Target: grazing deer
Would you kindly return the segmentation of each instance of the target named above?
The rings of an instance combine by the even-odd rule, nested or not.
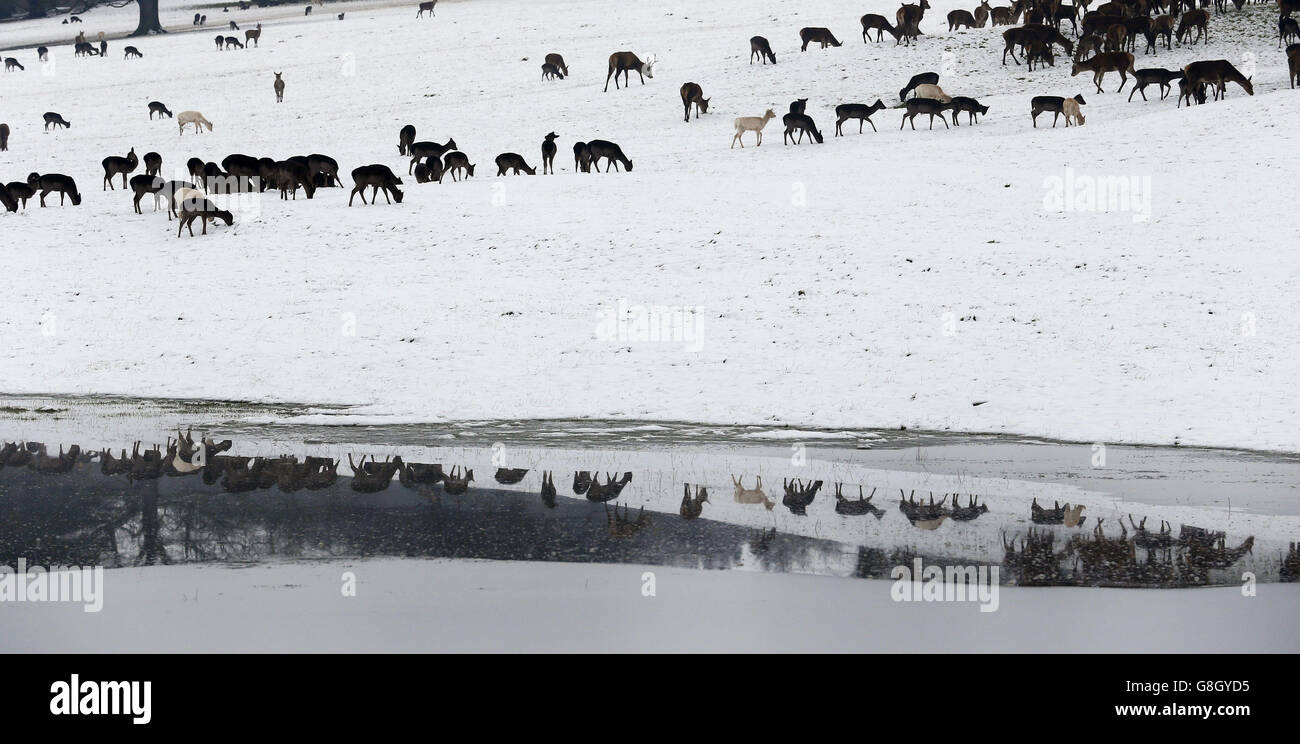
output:
[[[361,493],[375,493],[387,489],[393,477],[403,466],[402,457],[396,457],[391,460],[387,457],[383,463],[377,463],[372,454],[370,463],[368,467],[363,455],[360,468],[353,461],[350,452],[348,458],[349,465],[352,470],[351,490]]]
[[[1104,39],[1094,34],[1086,34],[1079,38],[1074,57],[1074,61],[1079,61],[1095,55],[1103,50],[1104,44]]]
[[[951,100],[946,102],[935,99],[916,97],[907,101],[905,105],[906,111],[900,124],[900,130],[910,122],[915,131],[914,118],[919,114],[928,114],[930,118],[930,129],[932,129],[934,116],[938,116],[945,125],[945,128],[950,128],[942,112],[954,108]]]
[[[618,498],[626,484],[632,480],[632,472],[625,472],[622,478],[616,482],[610,474],[606,472],[606,484],[600,485],[598,474],[593,478],[586,492],[586,499],[595,502],[606,502]]]
[[[575,161],[575,172],[579,171],[584,172],[591,172],[591,165],[592,159],[589,146],[584,142],[576,142],[573,146],[573,150]]]
[[[846,499],[842,494],[842,483],[834,484],[836,501],[835,510],[837,514],[848,516],[858,516],[870,514],[879,520],[884,517],[884,511],[871,503],[875,493],[875,487],[869,496],[863,497],[863,487],[859,485],[859,498],[855,500]]]
[[[630,172],[633,168],[633,162],[625,156],[622,150],[617,144],[608,141],[596,139],[586,143],[590,156],[590,161],[599,173],[599,163],[602,158],[607,160],[606,172],[612,167],[618,172],[618,164],[622,164],[626,171]]]
[[[127,175],[134,171],[138,164],[138,159],[132,147],[127,157],[111,156],[105,158],[101,161],[105,172],[103,183],[103,190],[113,189],[112,180],[116,175],[121,174],[124,190],[127,186]]]
[[[558,149],[554,141],[558,136],[554,131],[545,135],[544,140],[541,146],[541,150],[543,165],[543,174],[554,174],[554,159]]]
[[[545,63],[541,65],[543,80],[552,79],[563,79],[564,76],[557,66],[551,63]]]
[[[505,485],[513,485],[522,481],[529,471],[527,468],[498,468],[494,475],[494,479],[497,483]]]
[[[43,62],[48,61],[48,48],[44,46],[39,46],[37,49],[38,56],[38,60]]]
[[[1054,57],[1051,45],[1035,39],[1028,42],[1023,51],[1029,71],[1034,71],[1036,62],[1040,70],[1044,63],[1054,67]]]
[[[554,483],[552,471],[543,471],[541,487],[541,498],[544,505],[548,508],[555,509],[557,502],[557,491]]]
[[[968,502],[966,507],[960,506],[958,496],[954,493],[954,499],[951,511],[951,518],[955,521],[972,521],[989,510],[987,504],[978,504],[978,497],[974,496],[968,494]]]
[[[8,151],[8,141],[10,133],[10,127],[5,123],[0,123],[0,151]]]
[[[81,196],[77,189],[74,179],[66,175],[54,173],[42,174],[31,172],[27,178],[27,184],[35,192],[39,192],[40,207],[45,207],[45,197],[50,193],[56,191],[60,193],[60,206],[64,204],[65,196],[70,199],[74,206],[81,204]]]
[[[1181,16],[1175,34],[1177,41],[1181,44],[1186,36],[1189,41],[1189,45],[1194,45],[1203,38],[1208,45],[1208,12],[1202,9],[1196,9],[1186,12]],[[1191,40],[1191,32],[1194,28],[1197,32],[1195,40]]]
[[[1104,51],[1109,52],[1114,52],[1123,51],[1126,46],[1128,35],[1128,30],[1126,25],[1122,23],[1114,23],[1106,31],[1104,39]]]
[[[936,84],[922,84],[915,87],[915,98],[930,99],[945,103],[951,102],[952,98],[943,91],[941,87]]]
[[[980,104],[977,100],[969,97],[958,96],[952,98],[953,124],[959,127],[958,113],[963,112],[968,113],[968,124],[975,124],[978,120],[978,116],[987,114],[989,106]]]
[[[313,10],[313,7],[309,5],[309,6],[305,7],[304,15],[307,16],[307,15],[311,15]]]
[[[932,72],[925,72],[913,76],[905,87],[900,90],[900,101],[905,101],[908,93],[913,91],[919,86],[924,84],[937,85],[939,78],[938,73]]]
[[[1226,82],[1234,82],[1240,85],[1248,94],[1253,96],[1253,86],[1250,78],[1244,76],[1231,64],[1225,60],[1211,60],[1194,62],[1184,67],[1183,72],[1190,85],[1195,86],[1203,84],[1210,84],[1214,86],[1214,101],[1226,95]]]
[[[934,501],[932,492],[928,504],[915,502],[914,497],[914,490],[906,499],[900,498],[899,509],[913,526],[925,530],[935,530],[952,514],[945,508],[946,494],[937,505]]]
[[[776,58],[768,40],[762,36],[754,36],[750,38],[751,48],[751,53],[750,62],[751,66],[756,56],[764,66],[769,62],[776,65]]]
[[[730,150],[735,148],[735,144],[739,141],[743,150],[743,132],[752,131],[756,133],[757,141],[757,146],[761,146],[762,133],[768,121],[775,117],[774,113],[769,107],[763,116],[739,117],[733,120],[734,134]]]
[[[878,33],[874,41],[879,42],[883,39],[883,34],[887,32],[896,38],[896,44],[899,36],[894,26],[883,16],[876,14],[866,14],[861,17],[860,21],[862,28],[862,34],[863,42],[867,43],[870,38],[869,31],[874,30]]]
[[[194,111],[183,111],[176,117],[179,125],[179,133],[183,135],[184,129],[187,124],[193,124],[196,133],[201,133],[205,125],[210,133],[213,129],[213,124],[204,117],[200,112]]]
[[[588,491],[592,484],[592,477],[590,471],[575,471],[573,486],[573,491],[575,495],[583,495]]]
[[[644,505],[640,509],[636,519],[630,519],[629,514],[629,507],[625,504],[621,516],[616,503],[612,513],[606,504],[607,526],[608,532],[611,536],[621,538],[633,536],[642,529],[650,524],[650,517],[644,513]]]
[[[182,203],[178,216],[178,238],[181,238],[181,229],[188,228],[191,237],[193,237],[192,222],[196,219],[202,218],[202,234],[206,235],[206,228],[209,221],[222,220],[228,226],[233,225],[233,216],[231,212],[221,209],[205,198],[196,203],[186,198]]]
[[[396,187],[403,182],[386,165],[378,164],[356,167],[351,173],[354,183],[354,187],[350,195],[348,205],[352,207],[353,199],[359,193],[362,197],[363,204],[367,204],[363,191],[366,186],[372,187],[372,203],[376,202],[379,189],[383,189],[388,202],[390,195],[397,203],[401,203],[404,193]]]
[[[691,496],[689,484],[684,484],[684,495],[679,510],[680,516],[686,519],[694,519],[701,516],[703,509],[703,504],[708,501],[707,489],[697,485],[694,498]]]
[[[426,2],[420,2],[418,6],[417,17],[418,18],[425,13],[429,13],[431,18],[436,15],[435,8],[437,0],[430,0]]]
[[[21,188],[17,194],[12,187],[16,184],[9,184],[0,184],[0,202],[8,212],[18,212],[20,200],[25,209],[27,199],[34,193],[31,188],[21,183],[17,183]]]
[[[239,30],[239,28],[236,22],[232,20],[232,21],[229,22],[229,30]]]
[[[734,490],[734,501],[738,503],[751,504],[762,503],[769,512],[773,509],[776,502],[768,498],[762,488],[761,476],[756,476],[756,486],[752,489],[744,489],[743,484],[743,476],[739,479],[732,475]]]
[[[275,79],[273,83],[273,87],[276,97],[276,102],[283,102],[283,98],[285,87],[285,83],[281,77],[282,73],[274,71]]]
[[[475,164],[469,163],[467,155],[459,151],[453,151],[447,153],[443,158],[443,165],[444,171],[438,182],[441,183],[447,173],[451,173],[454,182],[460,180],[458,173],[464,171],[466,180],[474,175]]]
[[[316,190],[315,183],[305,158],[297,157],[275,163],[274,180],[279,189],[282,200],[288,200],[292,193],[292,198],[296,201],[296,191],[301,186],[304,190],[307,199],[312,199]]]
[[[224,43],[224,48],[227,50],[231,50],[236,48],[243,49],[245,48],[243,43],[238,38],[231,36],[226,36]]]
[[[566,63],[561,55],[557,53],[549,53],[545,55],[544,62],[555,66],[560,72],[562,77],[566,77],[570,74]]]
[[[810,43],[819,43],[822,50],[829,46],[838,47],[842,46],[829,29],[822,27],[805,27],[800,30],[799,35],[802,42],[801,51],[805,51]]]
[[[887,107],[878,98],[872,105],[856,104],[842,104],[835,107],[836,119],[835,136],[842,136],[841,128],[843,123],[851,118],[859,120],[861,134],[863,130],[863,122],[871,124],[873,132],[878,131],[870,118],[872,114]]]
[[[783,123],[785,127],[783,137],[783,144],[789,144],[788,140],[794,136],[793,132],[798,131],[798,138],[795,144],[801,144],[804,134],[808,133],[811,139],[817,143],[823,143],[823,136],[817,129],[812,119],[807,115],[800,113],[788,113],[783,116]]]
[[[9,57],[4,59],[6,72],[12,71],[16,68],[19,70],[25,70],[25,67],[15,58]]]
[[[142,58],[143,54],[134,46],[126,46],[124,49],[124,59],[138,58]]]
[[[174,114],[162,103],[158,101],[152,101],[148,103],[149,114],[151,121],[153,118],[155,113],[158,114],[160,119],[164,116],[170,118],[174,118]]]
[[[977,24],[974,15],[968,11],[959,9],[951,11],[947,15],[947,20],[949,24],[949,32],[954,31],[964,26],[967,28],[975,28]]]
[[[219,33],[215,38],[215,45],[219,51],[224,50],[225,36]]]
[[[619,73],[623,75],[624,83],[630,85],[629,78],[629,71],[636,70],[643,85],[646,77],[653,78],[653,70],[657,58],[651,54],[644,63],[632,51],[620,51],[610,55],[608,62],[608,70],[604,91],[607,92],[609,79],[613,77],[617,91],[619,87],[618,80]]]
[[[338,176],[338,164],[336,160],[329,156],[321,154],[311,154],[307,156],[308,170],[318,187],[324,187],[341,186]]]
[[[820,480],[804,485],[801,480],[787,481],[783,478],[783,486],[784,494],[782,502],[793,515],[806,516],[806,508],[814,501],[816,493],[824,483]]]
[[[696,108],[696,119],[699,118],[700,113],[707,113],[710,99],[704,97],[701,86],[693,82],[688,82],[681,85],[680,93],[683,103],[685,111],[685,121],[689,123],[692,103]]]
[[[408,156],[410,147],[413,143],[416,136],[416,129],[412,124],[407,124],[400,129],[399,134],[399,141],[398,146],[399,154]]]
[[[47,112],[43,114],[43,119],[45,123],[45,129],[47,130],[51,127],[63,126],[65,129],[71,127],[70,122],[64,120],[62,116],[54,112]]]
[[[504,176],[508,170],[513,172],[514,175],[518,175],[522,172],[531,175],[535,175],[535,168],[529,166],[521,155],[511,152],[499,154],[494,160],[498,168],[497,176]]]
[[[1172,89],[1172,81],[1184,78],[1184,72],[1158,68],[1147,68],[1135,71],[1135,85],[1128,98],[1130,102],[1134,93],[1141,93],[1143,100],[1146,101],[1144,90],[1149,84],[1157,84],[1161,90],[1160,100],[1164,100]]]
[[[407,154],[411,156],[411,161],[408,167],[408,175],[419,160],[426,158],[440,159],[447,153],[457,149],[457,145],[452,137],[444,144],[428,141],[412,142],[407,145]],[[410,136],[414,137],[414,128],[412,127]]]

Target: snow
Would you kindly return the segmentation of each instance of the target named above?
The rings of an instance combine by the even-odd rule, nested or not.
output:
[[[13,130],[0,175],[18,181],[31,171],[70,173],[82,185],[84,204],[0,214],[6,269],[0,277],[0,387],[7,391],[351,404],[354,415],[430,421],[501,418],[586,417],[761,423],[828,430],[879,427],[1001,432],[1084,441],[1173,443],[1300,451],[1296,298],[1300,283],[1291,210],[1300,100],[1287,86],[1270,6],[1213,17],[1211,44],[1138,57],[1138,68],[1222,57],[1253,71],[1254,97],[1233,86],[1226,101],[1176,110],[1174,100],[1126,103],[1111,76],[1097,95],[1085,76],[1070,78],[1067,60],[1037,72],[1000,63],[1002,28],[947,32],[943,17],[955,2],[935,0],[916,48],[861,43],[856,17],[894,6],[848,8],[831,0],[628,4],[615,13],[596,0],[481,0],[439,3],[437,19],[414,19],[411,5],[348,4],[345,22],[324,11],[307,19],[276,8],[229,13],[244,29],[263,18],[261,49],[217,53],[211,39],[228,15],[210,10],[207,30],[133,40],[146,57],[125,62],[115,40],[106,59],[73,59],[70,46],[51,46],[56,64],[44,75],[32,49],[10,50],[28,69],[0,76],[1,116]],[[347,171],[377,161],[404,173],[395,133],[409,121],[424,140],[454,138],[479,169],[468,182],[406,186],[403,204],[345,207],[347,190],[322,190],[313,201],[265,198],[204,237],[178,239],[162,214],[131,212],[129,194],[97,190],[103,156],[157,150],[170,177],[190,156],[332,154]],[[835,103],[896,101],[904,81],[922,70],[940,70],[943,89],[992,106],[976,127],[899,132],[897,110],[876,113],[878,131],[832,138]],[[1150,211],[1136,198],[1133,211],[1056,212],[1043,207],[1054,180],[1086,177],[1149,179]],[[765,148],[729,149],[732,117],[783,110],[803,96],[827,142],[783,148],[779,120],[768,126]],[[695,308],[699,336],[650,343],[609,314],[623,300],[630,308]],[[636,165],[632,173],[573,174],[571,143],[599,137],[619,142]],[[1086,126],[1030,128],[1028,98],[1083,92]],[[541,136],[559,132],[558,176],[495,178],[492,157],[513,150],[538,165]],[[656,77],[602,93],[607,54],[623,49],[660,55]],[[0,48],[60,39],[70,28],[53,20],[0,24]],[[174,121],[149,121],[146,102],[203,111],[215,131],[178,137]],[[682,122],[678,86],[698,81],[713,103],[699,121]],[[129,31],[135,21],[127,10],[90,12],[80,31]],[[797,30],[828,25],[845,46],[799,53]],[[538,66],[547,51],[563,52],[573,77],[543,84]],[[760,33],[772,40],[779,65],[748,65],[748,38]],[[43,133],[40,113],[58,110],[73,128]],[[168,4],[167,22],[188,26],[189,5]],[[285,73],[286,103],[274,104],[271,71]]]
[[[433,560],[371,560],[246,566],[174,566],[106,571],[102,612],[89,614],[73,603],[14,603],[0,613],[0,652],[521,652],[733,652],[756,651],[813,652],[1253,652],[1292,653],[1300,651],[1292,621],[1300,605],[1300,585],[1267,585],[1248,598],[1236,587],[1181,591],[1093,589],[1072,590],[1001,587],[997,612],[981,612],[975,602],[892,602],[892,582],[730,571],[705,571],[647,566]],[[642,596],[645,571],[654,573],[654,596]],[[347,571],[355,576],[356,596],[342,595]]]

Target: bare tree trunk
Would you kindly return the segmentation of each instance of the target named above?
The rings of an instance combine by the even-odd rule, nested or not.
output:
[[[137,28],[130,36],[142,36],[154,33],[166,33],[162,27],[159,18],[159,0],[136,0],[139,7],[139,23]]]
[[[29,0],[28,4],[28,13],[27,18],[42,18],[47,17],[48,13],[45,0]]]

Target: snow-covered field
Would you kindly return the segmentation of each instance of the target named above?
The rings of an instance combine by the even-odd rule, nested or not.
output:
[[[28,69],[0,75],[0,118],[13,129],[0,177],[21,181],[31,170],[77,177],[84,204],[1,214],[0,389],[11,392],[65,392],[361,404],[363,413],[412,419],[585,416],[1004,431],[1086,440],[1202,444],[1300,451],[1296,298],[1300,283],[1292,209],[1300,97],[1288,88],[1271,5],[1213,17],[1211,44],[1138,57],[1138,68],[1225,57],[1254,75],[1254,97],[1232,86],[1226,101],[1176,110],[1174,100],[1126,103],[1112,75],[1101,95],[1063,59],[1039,72],[1000,63],[1002,29],[945,31],[952,0],[935,0],[916,48],[861,43],[857,18],[866,11],[891,15],[897,4],[731,0],[610,5],[592,0],[445,0],[436,19],[414,19],[414,5],[347,3],[303,19],[298,8],[209,14],[208,30],[133,40],[146,57],[125,62],[115,40],[106,59],[76,59],[64,44],[44,72],[32,48],[10,50]],[[128,193],[100,191],[102,157],[158,150],[171,177],[190,156],[331,154],[348,170],[375,161],[404,173],[396,132],[406,122],[439,143],[451,136],[479,167],[469,182],[406,186],[403,204],[346,207],[347,190],[322,190],[312,201],[267,198],[204,237],[178,239],[162,213],[133,214]],[[896,99],[910,74],[938,70],[945,90],[992,106],[976,127],[898,132],[898,111],[876,113],[877,132],[833,138],[834,104]],[[779,121],[769,125],[764,148],[729,149],[732,117],[784,110],[802,96],[827,141],[783,148]],[[1055,211],[1044,206],[1056,183],[1088,177],[1137,179],[1139,193],[1116,211]],[[136,22],[129,9],[89,12],[82,27],[29,21],[0,25],[0,49],[62,38],[71,30],[127,32]],[[657,306],[693,308],[698,324],[670,341],[642,341],[612,314]],[[573,174],[572,142],[599,137],[619,142],[636,165],[632,173]],[[1029,97],[1085,93],[1085,127],[1030,128]],[[557,176],[495,178],[494,155],[515,150],[537,166],[542,134],[560,134]],[[660,57],[656,77],[602,93],[607,54],[624,48]],[[153,99],[206,114],[216,131],[178,136],[175,121],[149,121],[145,104]],[[228,18],[264,25],[261,48],[218,53],[211,38]],[[679,85],[700,82],[712,106],[700,120],[683,123]],[[844,46],[798,52],[800,26],[830,26]],[[779,65],[748,65],[748,38],[759,33],[773,41]],[[549,51],[563,53],[573,76],[543,83],[538,65]],[[73,122],[70,130],[42,132],[41,112],[54,110]],[[188,28],[189,7],[169,2],[165,22]],[[274,103],[272,70],[285,74],[285,103]]]
[[[1232,587],[1191,591],[1001,588],[996,612],[981,612],[977,602],[894,602],[890,582],[756,573],[682,570],[654,566],[458,561],[406,561],[380,560],[256,566],[244,568],[181,566],[115,570],[105,573],[103,610],[93,614],[72,603],[14,603],[0,613],[0,653],[23,652],[347,652],[532,651],[857,652],[1298,652],[1293,620],[1300,607],[1300,585],[1268,585],[1251,598]],[[654,573],[654,596],[644,596],[645,572]],[[343,596],[347,572],[355,579],[356,596]]]

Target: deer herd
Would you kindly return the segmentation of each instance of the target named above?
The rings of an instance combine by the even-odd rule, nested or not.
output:
[[[955,10],[946,15],[949,32],[1004,25],[1002,63],[1024,61],[1028,67],[1055,66],[1055,48],[1072,57],[1071,76],[1090,73],[1096,93],[1104,94],[1103,80],[1109,72],[1120,76],[1119,92],[1133,79],[1128,101],[1155,84],[1163,101],[1178,83],[1178,106],[1225,98],[1228,82],[1254,95],[1253,80],[1224,59],[1195,61],[1177,70],[1135,67],[1137,38],[1145,38],[1144,54],[1156,55],[1160,44],[1210,45],[1209,11],[1192,0],[1110,0],[1090,9],[1092,0],[1079,0],[1073,5],[1056,0],[1016,0],[1007,6],[991,6],[987,0],[971,11]],[[200,160],[194,181],[165,181],[159,176],[160,158],[156,152],[146,154],[147,173],[128,179],[139,163],[132,148],[126,156],[113,155],[103,159],[105,189],[118,177],[133,193],[136,212],[144,194],[171,201],[168,213],[181,219],[182,229],[201,217],[204,234],[212,220],[233,224],[233,216],[208,199],[209,194],[272,189],[293,200],[301,187],[310,200],[318,188],[338,185],[338,162],[324,156],[295,156],[283,159],[255,158],[240,172]],[[959,125],[959,113],[966,112],[969,126],[990,109],[973,97],[951,95],[940,88],[937,72],[914,75],[900,92],[901,130],[921,116],[931,130],[937,116],[946,128]],[[408,173],[419,184],[474,177],[476,164],[449,139],[446,144],[415,140],[415,127],[407,124],[399,133],[399,154],[409,157]],[[899,46],[918,42],[929,2],[903,3],[891,19],[871,13],[860,17],[862,43],[879,43],[887,32]],[[0,185],[0,200],[10,212],[25,207],[28,197],[39,194],[41,205],[54,190],[77,206],[81,197],[71,176],[33,173],[26,180]],[[382,189],[387,203],[402,203],[401,178],[379,163],[354,168],[349,206],[359,194],[363,203],[373,203]],[[594,139],[573,143],[575,172],[587,173],[614,170],[632,170],[633,164],[616,142]],[[612,79],[617,90],[628,87],[633,71],[642,85],[654,78],[658,56],[618,50],[608,56],[604,93]],[[1083,94],[1033,96],[1030,102],[1031,123],[1036,129],[1039,113],[1053,112],[1053,128],[1063,116],[1067,127],[1085,124]],[[1286,50],[1291,88],[1300,83],[1300,28],[1292,15],[1300,0],[1271,0],[1279,7],[1278,46],[1292,39]],[[783,144],[824,143],[823,135],[801,97],[782,116]],[[843,124],[857,120],[860,134],[886,106],[878,97],[873,103],[847,102],[834,105],[836,137],[844,135]],[[194,109],[174,114],[163,102],[151,101],[148,115],[174,119],[180,134],[213,132],[213,122]],[[697,81],[679,87],[685,123],[709,113],[712,99]],[[732,149],[752,131],[755,146],[761,146],[765,126],[778,115],[770,107],[761,115],[734,118]],[[800,52],[844,46],[828,27],[810,26],[799,29]],[[536,175],[536,168],[517,152],[503,152],[495,157],[496,176]],[[217,49],[258,48],[263,29],[260,22],[240,37],[217,35]],[[779,61],[767,37],[751,36],[749,64],[774,65]],[[562,55],[552,52],[543,57],[543,80],[569,79],[570,69]],[[96,48],[82,33],[74,41],[78,55],[105,57],[108,45],[101,32]],[[557,134],[551,131],[541,143],[542,174],[553,174]],[[57,112],[44,113],[45,130],[71,127],[71,123]],[[276,102],[283,104],[286,84],[282,72],[275,72],[272,84]],[[5,58],[5,70],[20,73],[26,69],[16,57]],[[435,2],[420,2],[416,15],[433,17]],[[0,149],[8,149],[10,127],[0,122]],[[1215,0],[1215,14],[1229,13],[1226,0]],[[135,46],[126,46],[125,59],[143,57]],[[37,59],[47,60],[48,49],[40,46]],[[1239,13],[1248,0],[1231,0]],[[1074,41],[1061,32],[1067,22]]]

